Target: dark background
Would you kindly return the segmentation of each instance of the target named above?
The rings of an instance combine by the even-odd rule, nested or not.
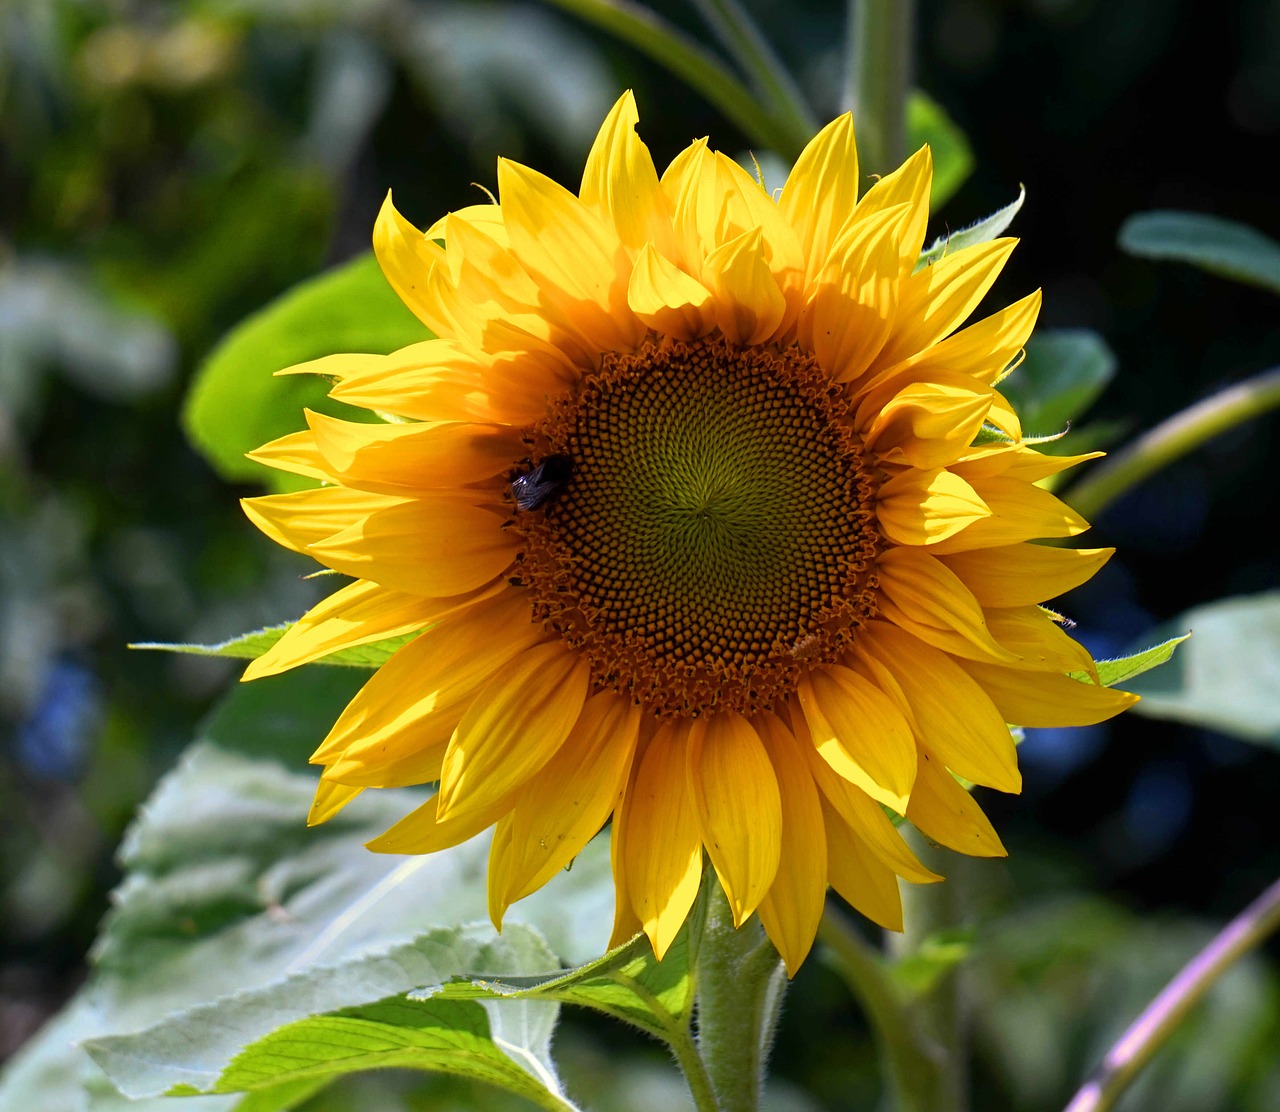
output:
[[[112,851],[133,811],[234,673],[225,663],[128,652],[128,640],[214,640],[299,614],[310,596],[299,565],[246,525],[231,488],[186,446],[177,415],[196,365],[227,329],[295,282],[364,249],[384,190],[419,224],[478,198],[471,181],[493,187],[495,155],[518,157],[575,187],[589,139],[620,88],[635,88],[645,137],[660,168],[696,135],[732,153],[750,145],[700,99],[636,52],[549,8],[523,4],[299,3],[226,4],[36,0],[0,8],[0,836],[0,1057],[12,1052],[83,978],[85,954],[115,879]],[[1236,219],[1278,236],[1275,171],[1280,114],[1280,7],[1269,0],[1193,3],[1186,0],[932,0],[920,4],[918,82],[968,134],[976,172],[933,222],[938,233],[1005,205],[1024,182],[1029,198],[1013,229],[1023,241],[992,296],[1002,302],[1044,286],[1043,326],[1095,328],[1116,352],[1120,373],[1088,418],[1141,429],[1225,385],[1280,362],[1274,297],[1175,265],[1130,258],[1116,248],[1117,228],[1134,211],[1180,207]],[[984,799],[1012,855],[985,875],[980,916],[1002,920],[1054,908],[1041,933],[1116,917],[1078,973],[1088,986],[1154,924],[1225,921],[1280,873],[1276,752],[1203,730],[1130,716],[1096,730],[1031,731],[1022,752],[1028,780],[1022,797]],[[1119,653],[1192,605],[1277,587],[1274,416],[1232,433],[1157,476],[1102,516],[1087,540],[1121,549],[1098,579],[1060,604],[1098,656]],[[813,962],[798,981],[778,1053],[778,1070],[833,1108],[874,1107],[874,1054],[838,980]],[[837,112],[843,4],[748,4],[824,120]],[[1280,1084],[1266,1046],[1191,1108],[1263,1108]],[[1038,1107],[990,1051],[1000,1021],[978,1020],[980,1107]],[[1067,1057],[1087,1068],[1092,1027],[1076,1015]],[[684,5],[664,4],[668,17],[710,41]],[[565,1043],[589,1058],[587,1032],[570,1030]],[[1062,936],[1026,964],[1072,949]],[[1098,1001],[1081,989],[1081,1015]]]

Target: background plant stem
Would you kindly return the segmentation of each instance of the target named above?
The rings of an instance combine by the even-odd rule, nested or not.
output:
[[[1065,1112],[1107,1112],[1191,1009],[1230,966],[1280,928],[1280,880],[1277,880],[1186,965],[1117,1041],[1092,1076],[1069,1103]]]
[[[888,969],[882,954],[868,943],[829,897],[818,935],[829,949],[834,965],[861,1006],[875,1034],[884,1076],[890,1095],[889,1106],[896,1112],[934,1112],[936,1095],[943,1087],[945,1051],[920,1031]]]
[[[622,0],[548,0],[554,5],[591,23],[635,47],[681,79],[703,96],[753,142],[772,150],[793,161],[812,134],[812,128],[762,102],[712,54],[693,39],[641,5]]]
[[[1064,495],[1064,499],[1083,516],[1092,520],[1121,496],[1153,474],[1213,438],[1244,422],[1280,406],[1280,366],[1261,373],[1219,392],[1165,420],[1091,472]]]
[[[906,153],[906,103],[911,80],[914,56],[915,0],[849,0],[848,36],[844,106],[854,112],[860,163],[864,173],[883,174],[900,164]]]

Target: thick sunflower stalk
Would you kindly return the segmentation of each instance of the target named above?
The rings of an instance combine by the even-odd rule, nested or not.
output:
[[[553,878],[611,818],[617,942],[643,929],[660,958],[687,917],[709,855],[738,925],[756,912],[792,974],[811,948],[829,885],[875,923],[902,928],[898,881],[933,882],[885,813],[901,814],[934,841],[968,855],[1003,855],[1000,840],[959,778],[1010,793],[1021,788],[1010,724],[1051,726],[1092,724],[1124,710],[1136,697],[1098,685],[1093,659],[1040,604],[1090,578],[1111,553],[1032,543],[1080,534],[1088,523],[1036,483],[1088,457],[1045,456],[1022,442],[1018,418],[996,388],[1035,325],[1038,291],[964,328],[1015,246],[1006,238],[955,251],[918,272],[932,175],[928,147],[862,192],[851,117],[836,119],[805,148],[778,197],[700,139],[658,176],[627,93],[601,126],[576,196],[533,170],[505,160],[498,167],[499,202],[453,212],[421,232],[386,202],[373,234],[385,277],[433,337],[391,355],[336,355],[291,369],[332,377],[334,398],[398,420],[360,424],[307,413],[308,429],[265,445],[253,458],[321,482],[315,489],[246,500],[249,517],[270,537],[352,578],[250,667],[246,679],[281,672],[345,647],[416,633],[355,696],[312,759],[324,768],[311,819],[322,823],[365,788],[439,782],[431,799],[369,845],[382,853],[430,853],[494,828],[488,881],[491,917]]]

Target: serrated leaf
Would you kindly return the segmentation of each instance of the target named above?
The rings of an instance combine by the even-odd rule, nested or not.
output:
[[[132,643],[128,647],[138,650],[161,651],[183,654],[241,659],[256,659],[273,646],[291,627],[293,623],[283,623],[276,626],[268,627],[214,644],[149,642]],[[350,646],[318,659],[313,663],[369,669],[377,669],[417,633],[410,633],[362,645]]]
[[[1187,722],[1262,744],[1280,745],[1280,599],[1280,590],[1255,595],[1230,598],[1190,609],[1163,628],[1192,631],[1191,639],[1168,666],[1153,673],[1131,689],[1144,697],[1133,711],[1150,717]]]
[[[476,1003],[446,1002],[433,1006],[404,998],[415,986],[437,984],[461,974],[525,974],[556,969],[559,960],[535,931],[514,923],[499,937],[488,923],[434,930],[402,946],[309,968],[256,990],[237,993],[169,1015],[144,1031],[87,1040],[84,1046],[104,1072],[131,1098],[264,1089],[317,1076],[328,1077],[387,1065],[438,1070],[488,1081],[536,1099],[560,1091],[548,1053],[558,1005],[549,1001],[510,1001],[488,1008]],[[548,1107],[564,1107],[563,1103],[542,1101]]]
[[[1173,657],[1175,650],[1191,635],[1183,634],[1123,657],[1096,662],[1100,685],[1110,687],[1127,681],[1169,661]],[[1084,682],[1093,682],[1092,677],[1083,672],[1071,672],[1071,677]]]
[[[1020,185],[1018,197],[1012,202],[986,217],[958,230],[939,237],[921,254],[915,268],[917,271],[935,262],[946,254],[955,252],[977,244],[991,241],[1002,235],[1009,227],[1024,203],[1026,195],[1025,188]]]
[[[1061,433],[1080,414],[1084,413],[1115,375],[1116,358],[1103,339],[1092,331],[1080,329],[1039,330],[1027,343],[1025,360],[998,386],[1017,411],[1027,435]],[[1053,443],[1063,452],[1076,451],[1080,441],[1069,436]]]
[[[1117,237],[1122,250],[1139,257],[1188,263],[1213,274],[1280,293],[1280,244],[1248,225],[1201,213],[1167,210],[1135,214],[1124,223]]]
[[[914,151],[927,142],[932,148],[933,176],[930,208],[935,211],[944,205],[965,182],[973,170],[974,160],[971,147],[964,133],[939,104],[918,88],[909,94],[906,107],[906,126],[909,148]]]
[[[328,400],[328,382],[311,375],[275,376],[276,371],[313,358],[343,352],[387,353],[430,336],[426,329],[395,296],[369,253],[293,288],[233,329],[201,365],[185,403],[182,420],[191,441],[222,477],[229,480],[266,482],[275,489],[294,489],[308,483],[245,458],[245,453],[302,426],[303,407],[356,420],[373,420],[373,414]]]

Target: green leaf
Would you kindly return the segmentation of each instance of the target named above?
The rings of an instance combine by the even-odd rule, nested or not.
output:
[[[302,410],[306,407],[352,419],[374,419],[370,413],[327,400],[328,382],[315,375],[274,376],[276,371],[321,356],[345,352],[386,353],[429,337],[428,331],[398,299],[381,274],[371,253],[298,285],[232,330],[200,367],[184,407],[183,420],[190,440],[223,478],[234,481],[268,482],[276,489],[296,489],[307,482],[245,459],[245,453],[303,426]]]
[[[946,254],[996,239],[1006,231],[1022,207],[1026,196],[1025,188],[1020,185],[1018,197],[1012,202],[986,217],[957,231],[938,237],[920,256],[915,267],[916,271],[935,262]]]
[[[686,1031],[694,1002],[690,945],[701,934],[699,903],[660,963],[655,959],[649,940],[641,935],[597,960],[564,973],[535,978],[472,979],[415,991],[409,997],[416,999],[545,999],[581,1006],[608,1014],[668,1042],[674,1033]]]
[[[1101,337],[1090,330],[1062,329],[1038,331],[1027,343],[1025,360],[998,386],[1018,412],[1027,435],[1046,435],[1060,432],[1089,407],[1116,373],[1116,358]],[[1079,442],[1066,436],[1063,451],[1075,451]]]
[[[401,946],[328,965],[316,965],[257,990],[234,994],[170,1015],[143,1031],[86,1040],[85,1049],[127,1097],[135,1098],[255,1090],[386,1066],[435,1070],[486,1081],[522,1094],[546,1107],[564,1108],[549,1051],[558,1005],[551,1001],[504,1001],[500,1004],[409,999],[404,995],[416,986],[440,984],[454,976],[528,974],[557,968],[558,960],[535,931],[513,923],[500,938],[487,923],[435,930]]]
[[[388,790],[364,793],[325,825],[310,830],[304,825],[316,778],[302,763],[365,677],[355,669],[305,669],[235,687],[200,730],[200,740],[158,787],[125,837],[121,863],[126,872],[94,950],[94,977],[65,1013],[40,1034],[0,1087],[0,1106],[9,1107],[8,1094],[48,1085],[50,1077],[78,1089],[82,1069],[101,1086],[108,1083],[83,1054],[71,1048],[71,1039],[112,1035],[157,1025],[169,1012],[195,1007],[229,993],[254,992],[319,965],[332,966],[407,943],[432,927],[449,928],[487,918],[485,883],[488,835],[424,858],[372,854],[362,844],[421,804],[428,791]],[[597,839],[578,856],[573,868],[508,911],[507,923],[532,925],[562,958],[579,963],[602,953],[612,924],[613,898],[607,839]],[[284,754],[297,765],[287,768],[262,754]],[[51,1103],[18,1101],[13,1107],[56,1107]],[[284,1101],[290,1090],[282,1089],[269,1100]]]
[[[1118,235],[1118,244],[1125,252],[1142,257],[1188,263],[1216,275],[1280,293],[1280,244],[1250,226],[1206,214],[1180,211],[1154,211],[1132,215],[1123,225]]]
[[[921,941],[919,947],[888,966],[893,980],[901,989],[907,1001],[918,1000],[930,992],[944,976],[956,968],[969,957],[974,945],[974,930],[965,926],[937,930]]]
[[[163,651],[184,654],[242,659],[256,659],[273,646],[291,627],[293,623],[282,624],[250,632],[228,640],[212,644],[148,642],[132,643],[128,647],[138,650]],[[375,670],[417,634],[411,633],[366,644],[347,647],[317,659],[315,663]]]
[[[1123,657],[1097,662],[1099,680],[1102,686],[1111,687],[1129,680],[1169,661],[1178,647],[1187,640],[1189,633],[1166,640],[1153,646]],[[1093,679],[1082,672],[1072,672],[1073,678],[1091,683]]]
[[[922,91],[914,89],[908,96],[906,111],[906,126],[909,146],[912,152],[927,142],[932,147],[933,171],[931,210],[935,211],[943,206],[966,181],[974,167],[973,153],[966,136],[939,104]]]
[[[1131,687],[1144,697],[1133,712],[1151,717],[1192,723],[1241,738],[1271,745],[1280,744],[1280,590],[1228,599],[1189,609],[1164,628],[1191,631],[1194,635],[1172,663]]]

